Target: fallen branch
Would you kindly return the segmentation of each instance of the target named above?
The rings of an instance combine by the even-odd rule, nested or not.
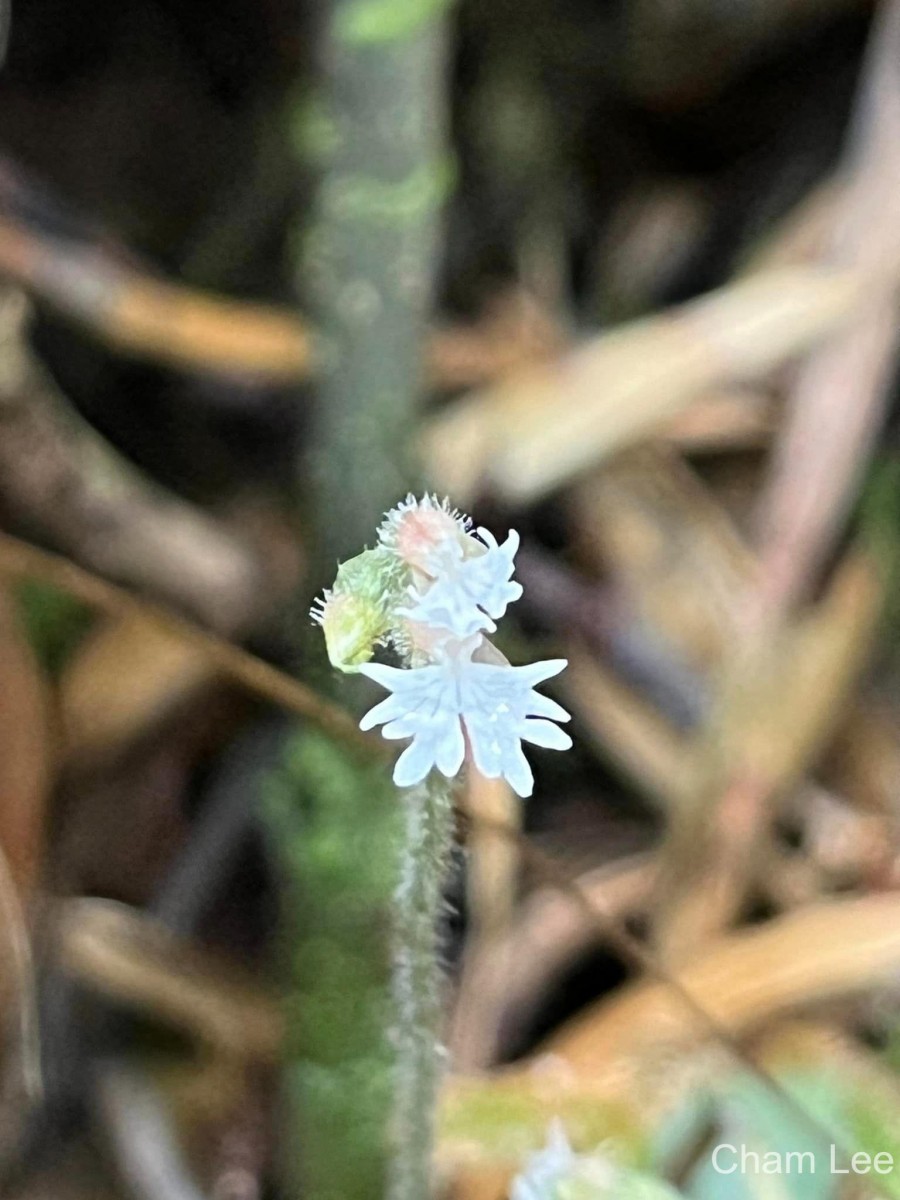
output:
[[[844,522],[884,414],[894,370],[898,333],[894,291],[895,271],[900,259],[900,126],[900,2],[887,0],[874,27],[856,115],[855,133],[847,148],[845,171],[850,177],[842,190],[832,229],[830,260],[836,268],[857,270],[869,276],[868,291],[853,316],[809,357],[799,373],[788,402],[785,429],[780,439],[769,479],[758,504],[759,552],[761,571],[760,607],[774,613],[786,610],[810,589]]]
[[[422,446],[432,480],[460,502],[468,505],[481,489],[491,490],[515,503],[532,502],[685,410],[696,398],[734,383],[752,381],[803,350],[850,318],[869,284],[859,273],[799,267],[768,272],[730,285],[679,308],[631,324],[591,339],[558,362],[525,370],[485,392],[473,394],[433,419],[426,428]]]
[[[657,931],[665,955],[680,961],[706,939],[719,933],[738,917],[769,846],[770,831],[778,801],[799,784],[837,722],[871,650],[881,608],[882,588],[878,573],[863,555],[848,554],[822,603],[802,621],[781,630],[779,637],[762,648],[754,642],[738,646],[724,662],[721,697],[714,722],[709,723],[695,749],[695,783],[680,806],[674,807],[661,862]]]
[[[231,976],[210,958],[153,921],[121,904],[91,898],[61,902],[57,909],[54,930],[56,962],[81,985],[122,1006],[135,1010],[187,1033],[202,1044],[226,1056],[247,1061],[276,1062],[283,1033],[277,1004],[244,980]]]
[[[309,324],[288,310],[211,295],[164,279],[114,259],[107,250],[89,243],[43,236],[7,215],[0,217],[0,273],[122,354],[193,372],[236,375],[264,386],[298,383],[317,373],[313,332]],[[434,329],[429,336],[425,357],[431,382],[438,388],[466,388],[484,383],[560,347],[561,332],[527,296],[512,296],[497,304],[478,325]]]
[[[49,377],[26,348],[22,327],[27,306],[19,292],[7,292],[0,300],[0,504],[20,528],[38,531],[41,537],[101,573],[156,595],[214,628],[230,633],[252,626],[272,603],[263,585],[264,564],[247,544],[211,517],[146,480],[64,402]]]
[[[180,637],[200,650],[223,676],[237,682],[258,697],[306,719],[337,739],[367,755],[376,755],[387,751],[383,740],[362,733],[353,719],[342,709],[327,702],[312,690],[270,664],[196,625],[95,575],[63,557],[39,549],[11,536],[0,533],[0,579],[40,579],[83,602],[89,608],[117,617],[134,614]]]

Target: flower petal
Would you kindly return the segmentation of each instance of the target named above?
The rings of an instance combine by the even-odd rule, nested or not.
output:
[[[519,731],[522,740],[550,749],[567,750],[572,746],[572,740],[568,733],[549,721],[537,719],[526,719],[521,725]]]
[[[407,712],[408,706],[400,696],[392,694],[377,704],[364,715],[359,724],[360,729],[365,730],[371,729],[377,725],[391,721]]]
[[[572,717],[562,706],[552,699],[539,693],[534,692],[528,696],[527,711],[529,716],[543,717],[562,722],[568,722]]]
[[[503,774],[502,755],[502,747],[495,735],[495,731],[466,714],[464,720],[475,766],[482,775],[489,779],[498,778]]]
[[[465,741],[460,720],[457,718],[449,723],[446,731],[438,744],[435,759],[435,764],[440,772],[447,778],[453,778],[459,771],[462,765],[465,754]]]
[[[409,787],[421,782],[428,774],[434,765],[433,745],[423,738],[415,738],[399,757],[394,767],[393,780],[398,787]]]
[[[397,610],[399,615],[413,621],[436,628],[449,630],[458,638],[465,638],[479,631],[494,632],[497,626],[486,613],[448,580],[439,580],[411,606]]]
[[[409,675],[408,671],[383,664],[375,663],[365,663],[359,666],[359,673],[366,676],[387,689],[394,690],[399,686],[403,686],[405,679]]]
[[[399,717],[385,725],[382,729],[382,736],[388,740],[395,740],[426,735],[427,727],[418,717],[417,712],[403,714]]]
[[[541,660],[535,663],[513,668],[517,673],[522,681],[526,681],[529,687],[533,687],[542,682],[557,675],[567,667],[568,659]]]
[[[527,798],[532,794],[534,781],[532,772],[527,760],[521,748],[521,744],[517,742],[513,751],[509,757],[503,772],[504,777],[520,798]]]

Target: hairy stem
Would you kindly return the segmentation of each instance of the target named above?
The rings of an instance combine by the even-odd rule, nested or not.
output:
[[[400,874],[394,894],[393,963],[393,992],[395,1008],[395,1083],[393,1121],[394,1151],[388,1172],[388,1200],[422,1200],[429,1195],[435,1107],[442,1055],[440,1049],[441,988],[438,943],[443,887],[452,835],[452,802],[449,782],[433,773],[426,782],[401,794],[404,807],[404,840],[401,851]]]

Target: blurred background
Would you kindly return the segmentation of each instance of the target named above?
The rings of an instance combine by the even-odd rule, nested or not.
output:
[[[628,1173],[576,1196],[820,1199],[900,1195],[900,1173],[831,1175],[827,1151],[900,1154],[900,589],[900,465],[896,437],[900,190],[900,2],[861,0],[459,0],[417,33],[438,5],[385,0],[365,27],[347,0],[13,0],[0,95],[0,1195],[18,1200],[341,1200],[381,1196],[378,1109],[391,840],[390,813],[351,762],[356,709],[373,693],[338,687],[307,618],[310,601],[409,486],[428,486],[501,536],[519,529],[522,600],[499,642],[512,663],[565,655],[570,667],[549,689],[572,713],[573,751],[534,755],[535,796],[522,805],[502,781],[464,780],[442,937],[448,1066],[438,1113],[435,1196],[500,1200],[557,1118],[574,1147]],[[710,1149],[723,1142],[765,1153],[814,1152],[816,1175],[716,1174]],[[281,1097],[303,1071],[306,1107],[285,1119]],[[298,1186],[288,1160],[319,1164]],[[515,1200],[553,1200],[533,1181]]]

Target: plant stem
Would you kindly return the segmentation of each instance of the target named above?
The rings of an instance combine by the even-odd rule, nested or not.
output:
[[[444,150],[443,24],[439,14],[444,0],[332,0],[324,44],[326,162],[319,195],[318,216],[309,235],[304,267],[318,313],[323,373],[319,394],[314,469],[325,574],[332,575],[335,563],[359,552],[373,534],[382,513],[407,491],[414,476],[411,449],[421,389],[421,349],[431,303],[440,210],[448,175]]]
[[[429,1195],[435,1106],[440,1073],[441,994],[438,938],[444,880],[452,837],[452,802],[449,782],[433,773],[427,781],[400,794],[404,807],[404,840],[401,852],[400,875],[394,894],[393,963],[393,992],[395,1008],[395,1083],[393,1121],[394,1150],[388,1173],[387,1200],[422,1200]]]
[[[402,820],[396,792],[381,764],[357,764],[342,746],[309,729],[292,738],[280,769],[271,776],[266,791],[267,828],[282,871],[282,922],[286,1030],[284,1067],[283,1188],[288,1200],[383,1200],[389,1155],[387,1131],[394,1090],[394,1053],[390,1040],[393,1003],[391,979],[390,910]]]
[[[287,1010],[287,1188],[292,1200],[383,1200],[425,1200],[429,1190],[431,1136],[437,1073],[438,988],[435,943],[444,862],[451,834],[449,796],[428,786],[398,794],[378,766],[379,783],[320,746],[297,754],[276,816],[269,816],[284,871],[289,971]],[[448,178],[443,141],[443,0],[330,0],[322,43],[324,75],[319,120],[312,123],[323,153],[317,206],[301,264],[320,332],[320,383],[311,458],[301,461],[297,479],[306,498],[311,466],[319,585],[332,583],[336,564],[356,555],[372,540],[382,515],[416,482],[412,451],[421,391],[420,355],[431,303],[440,207]],[[358,680],[345,680],[340,697],[352,708]],[[315,813],[315,825],[303,819],[304,806]],[[392,945],[386,948],[389,908]]]

